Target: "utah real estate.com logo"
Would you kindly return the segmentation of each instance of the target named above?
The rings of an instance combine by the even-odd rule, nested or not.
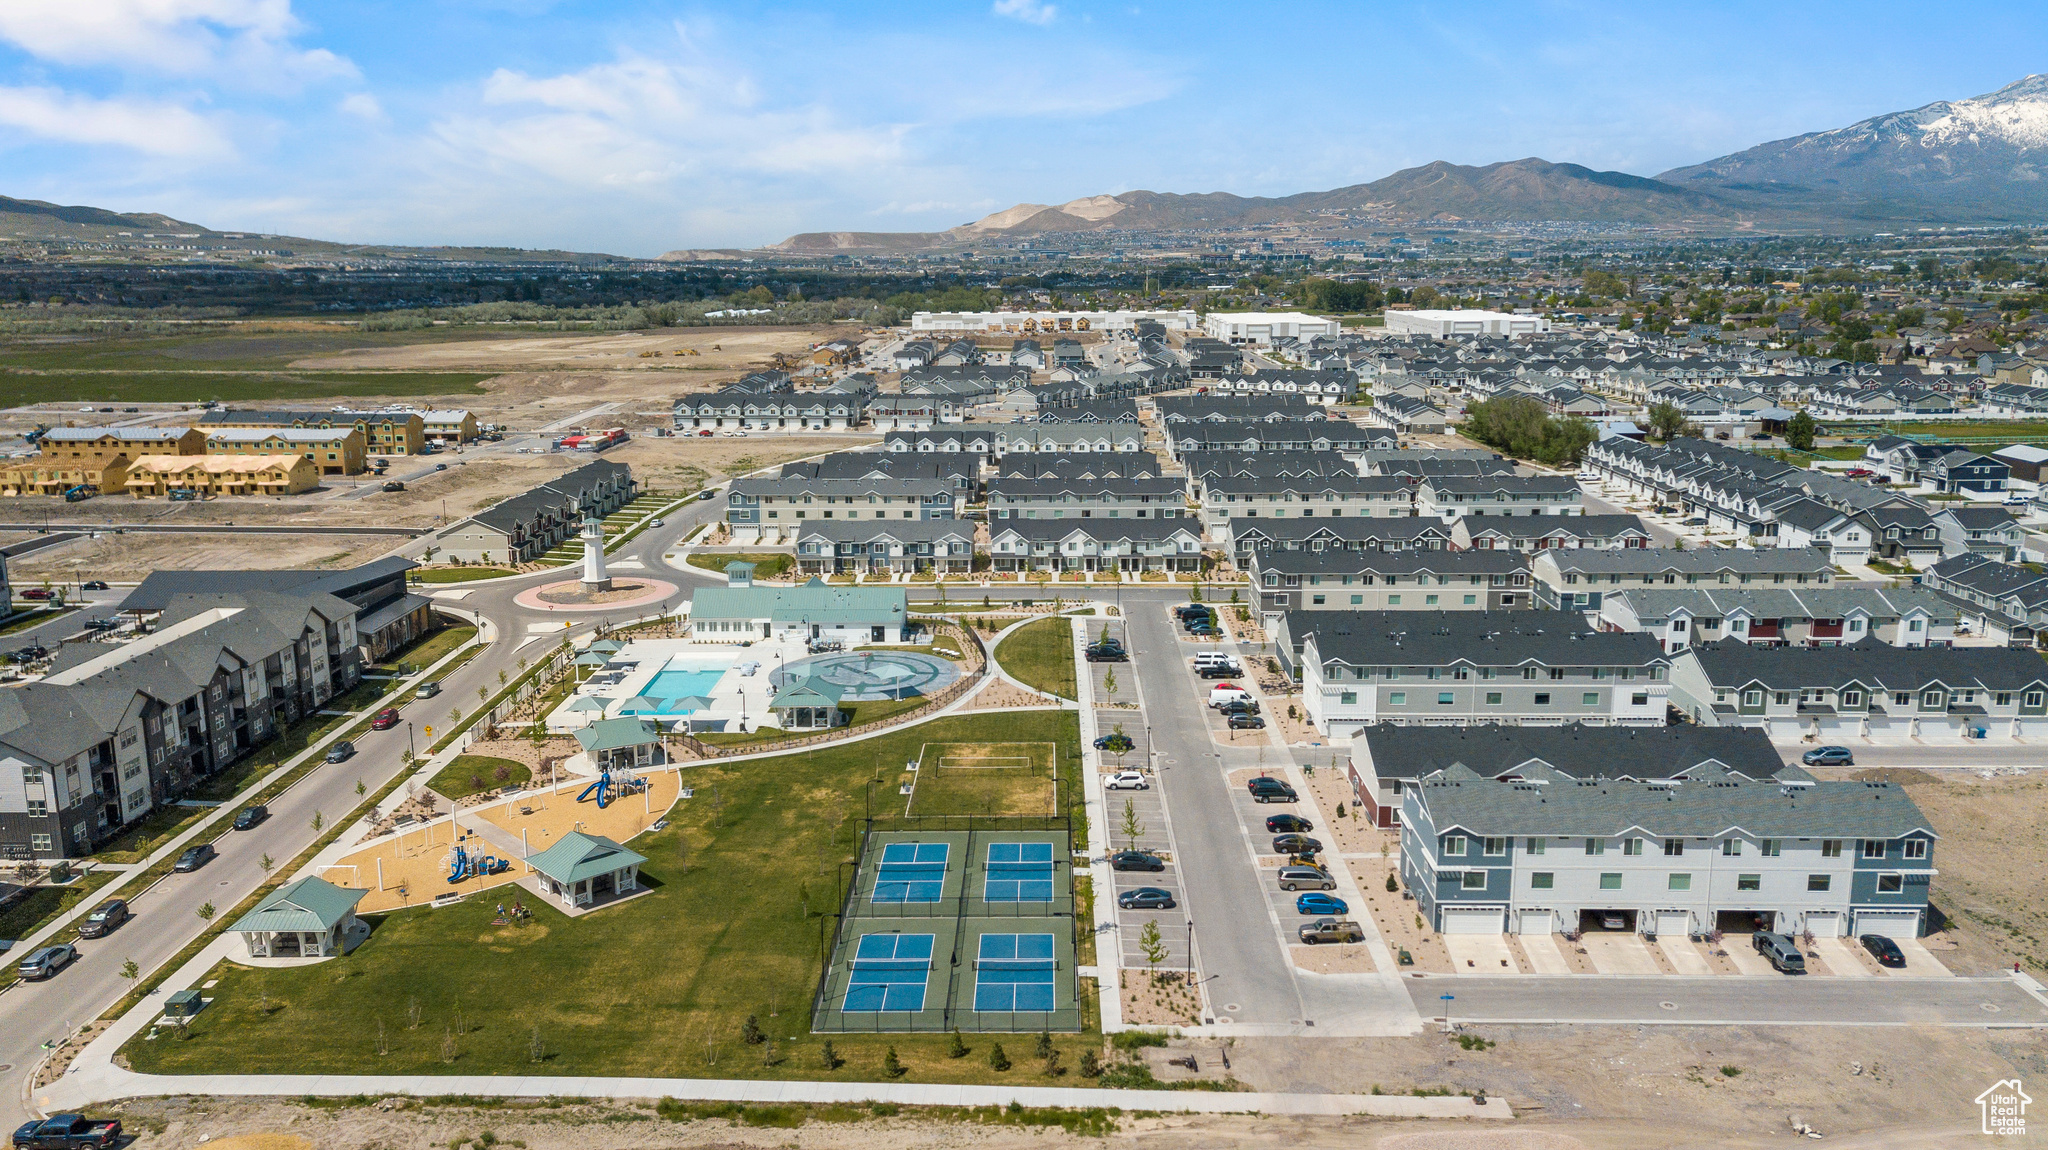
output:
[[[2024,1091],[2018,1078],[2000,1080],[1975,1098],[1981,1113],[1981,1132],[1986,1135],[2022,1135],[2026,1134],[2025,1109],[2032,1100]]]

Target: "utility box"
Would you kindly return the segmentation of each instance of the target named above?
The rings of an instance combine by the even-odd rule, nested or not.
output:
[[[170,1017],[193,1017],[203,1009],[204,1002],[198,989],[188,989],[174,993],[166,998],[163,1014]]]

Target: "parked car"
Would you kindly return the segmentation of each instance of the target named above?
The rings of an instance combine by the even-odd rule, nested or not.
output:
[[[385,492],[402,492],[406,490],[406,485],[401,481],[387,481],[382,485],[381,490]]]
[[[1131,770],[1119,772],[1108,777],[1103,784],[1107,790],[1142,790],[1151,788],[1149,782],[1141,772]]]
[[[51,977],[78,958],[76,947],[66,942],[44,947],[32,953],[18,965],[18,974],[24,980],[37,980]]]
[[[1902,968],[1907,964],[1902,950],[1893,940],[1885,936],[1873,934],[1860,935],[1858,940],[1881,966],[1896,968]]]
[[[80,938],[98,938],[110,933],[132,917],[125,899],[115,898],[106,901],[93,909],[79,927],[78,931]]]
[[[1708,521],[1703,517],[1694,517],[1683,520],[1683,525],[1690,527],[1707,527]]]
[[[111,588],[107,582],[100,580],[88,580],[80,584],[82,590],[91,591],[106,591]]]
[[[656,518],[651,520],[649,526],[653,528],[659,528],[665,526],[665,520],[661,518]]]
[[[1198,667],[1196,672],[1199,678],[1206,679],[1225,679],[1243,676],[1242,668],[1235,664],[1212,664]]]
[[[1207,702],[1211,708],[1220,707],[1223,703],[1238,699],[1250,701],[1252,697],[1248,691],[1234,683],[1222,682],[1211,688]]]
[[[1113,870],[1120,871],[1142,871],[1159,872],[1165,869],[1164,860],[1148,852],[1135,850],[1126,850],[1111,855],[1109,860]]]
[[[1174,613],[1177,618],[1184,621],[1192,617],[1200,616],[1205,618],[1213,615],[1213,608],[1203,604],[1185,604],[1174,607]]]
[[[174,872],[184,873],[196,871],[217,857],[217,852],[211,844],[201,844],[189,848],[180,855],[174,866]]]
[[[1844,746],[1830,745],[1815,748],[1802,755],[1802,763],[1806,765],[1845,766],[1854,765],[1854,756],[1850,748]]]
[[[75,1150],[88,1147],[104,1150],[120,1143],[122,1127],[120,1121],[91,1119],[79,1114],[61,1114],[39,1121],[33,1120],[18,1128],[13,1135],[13,1146],[18,1150]]]
[[[415,699],[426,699],[435,697],[442,691],[439,681],[429,681],[421,684],[415,691]]]
[[[1288,812],[1267,817],[1265,821],[1265,828],[1268,833],[1304,833],[1314,830],[1311,820]]]
[[[715,498],[715,491],[707,489],[699,492],[696,498],[701,501],[707,501]]]
[[[1111,641],[1088,646],[1084,652],[1087,662],[1128,662],[1129,656],[1120,644]]]
[[[1330,873],[1317,866],[1285,866],[1278,869],[1277,874],[1280,890],[1295,891],[1299,889],[1324,890],[1335,890],[1336,883]]]
[[[266,820],[270,816],[266,805],[260,804],[253,804],[238,811],[233,822],[233,828],[238,831],[246,831]]]
[[[1852,479],[1867,478],[1874,476],[1876,472],[1867,468],[1854,468],[1844,472],[1844,477]]]
[[[808,645],[808,650],[813,653],[833,652],[843,650],[844,646],[842,641],[835,639],[818,638],[810,641]]]
[[[1255,802],[1264,803],[1297,801],[1298,795],[1290,785],[1281,780],[1264,776],[1260,776],[1247,781],[1248,790]]]
[[[1227,725],[1229,730],[1260,730],[1266,728],[1266,723],[1263,718],[1253,714],[1243,713],[1234,713],[1229,716]]]
[[[1125,909],[1137,909],[1150,910],[1174,908],[1177,904],[1173,895],[1164,889],[1153,887],[1142,887],[1126,891],[1118,896],[1118,907]]]
[[[1322,891],[1310,891],[1298,895],[1295,904],[1298,913],[1306,915],[1342,915],[1348,913],[1348,906],[1344,900]]]
[[[1315,922],[1301,926],[1296,934],[1302,943],[1312,945],[1325,942],[1350,943],[1363,941],[1365,937],[1361,925],[1354,921],[1331,919],[1320,919]]]
[[[1093,743],[1095,749],[1109,751],[1113,753],[1127,753],[1134,749],[1135,744],[1128,735],[1111,733],[1113,734],[1098,737]]]
[[[1221,713],[1225,715],[1242,714],[1254,715],[1260,713],[1261,709],[1257,702],[1249,698],[1226,701],[1216,708]]]
[[[390,729],[396,726],[401,720],[400,714],[396,708],[384,708],[374,717],[370,725],[371,729],[380,731]]]
[[[1795,940],[1789,935],[1775,932],[1757,931],[1752,934],[1753,947],[1768,960],[1775,969],[1784,974],[1802,974],[1806,972],[1805,960]]]
[[[1292,854],[1303,854],[1319,852],[1324,848],[1319,840],[1305,835],[1291,833],[1276,836],[1272,841],[1272,853],[1285,855]]]
[[[436,463],[434,469],[437,471],[444,471],[448,469],[448,465],[445,463]]]
[[[41,588],[31,588],[20,592],[20,597],[25,600],[34,601],[45,601],[54,599],[56,595],[52,590]]]
[[[355,749],[351,741],[345,740],[340,740],[330,745],[325,757],[326,763],[341,763],[354,755]]]

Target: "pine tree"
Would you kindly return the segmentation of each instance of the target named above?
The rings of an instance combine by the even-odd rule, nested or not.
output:
[[[766,1037],[758,1023],[758,1016],[749,1014],[743,1025],[742,1038],[748,1044],[759,1044],[765,1041]]]
[[[841,1061],[837,1055],[833,1043],[827,1039],[823,1044],[821,1052],[821,1061],[825,1070],[835,1070],[841,1065]]]
[[[997,1072],[1010,1070],[1011,1064],[1004,1051],[1002,1046],[999,1042],[992,1045],[988,1059],[990,1067]]]
[[[956,1059],[965,1057],[969,1052],[958,1029],[956,1028],[951,1032],[948,1050],[948,1057]]]
[[[883,1060],[882,1067],[886,1077],[896,1078],[901,1076],[906,1072],[898,1057],[896,1050],[892,1045],[887,1048]]]

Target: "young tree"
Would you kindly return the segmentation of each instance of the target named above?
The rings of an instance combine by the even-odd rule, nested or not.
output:
[[[1817,432],[1817,422],[1808,411],[1801,409],[1786,423],[1785,435],[1788,445],[1799,450],[1813,450]]]
[[[948,1057],[956,1059],[965,1057],[969,1052],[957,1027],[952,1030],[949,1040]]]
[[[204,922],[210,923],[217,913],[214,904],[209,900],[201,905],[195,912]]]
[[[885,1076],[893,1079],[901,1076],[907,1071],[900,1061],[895,1049],[892,1044],[886,1049],[882,1065]]]
[[[998,1072],[1004,1072],[1011,1068],[1011,1064],[1001,1044],[997,1043],[992,1044],[988,1058],[989,1067]]]
[[[1143,836],[1146,829],[1136,812],[1133,799],[1127,796],[1122,814],[1121,829],[1134,848],[1137,840]]]
[[[838,1069],[843,1062],[838,1056],[833,1044],[829,1039],[822,1044],[821,1055],[821,1061],[823,1068],[829,1071]]]
[[[1148,920],[1143,929],[1139,940],[1141,949],[1156,974],[1156,966],[1167,957],[1167,948],[1156,920]]]

